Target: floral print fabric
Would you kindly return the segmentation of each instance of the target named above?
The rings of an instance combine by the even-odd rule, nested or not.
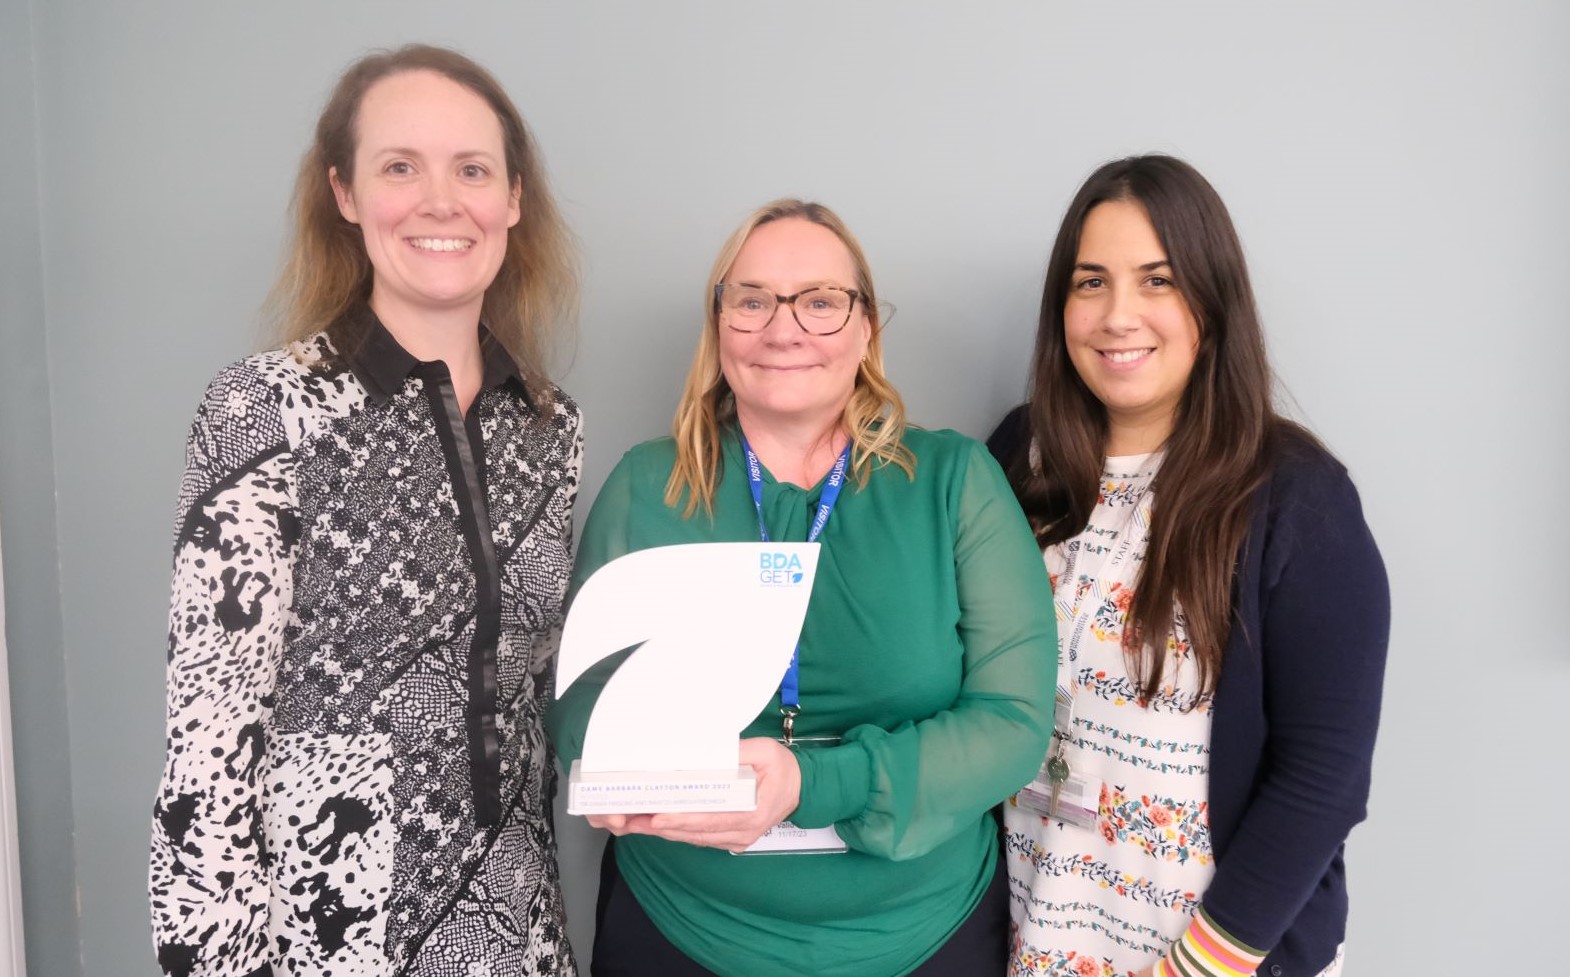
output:
[[[1130,507],[1146,504],[1160,456],[1108,457],[1098,504],[1084,533],[1043,553],[1052,578],[1059,623],[1059,661],[1073,685],[1075,703],[1067,759],[1075,772],[1101,781],[1097,823],[1092,829],[1069,826],[1013,805],[1005,806],[1006,854],[1010,870],[1013,935],[1009,974],[1063,977],[1122,977],[1150,966],[1184,933],[1214,872],[1206,803],[1210,728],[1210,699],[1201,693],[1180,610],[1168,642],[1164,685],[1152,703],[1143,704],[1125,666],[1120,639],[1135,592],[1130,586],[1095,580],[1098,561],[1120,543],[1119,533],[1134,532],[1133,571],[1119,576],[1136,581],[1147,541],[1144,520],[1130,518]],[[1067,645],[1081,600],[1100,600],[1072,655]],[[1075,579],[1062,579],[1071,562]]]

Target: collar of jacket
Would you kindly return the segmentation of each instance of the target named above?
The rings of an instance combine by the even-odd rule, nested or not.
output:
[[[403,347],[367,305],[356,314],[364,318],[364,339],[356,350],[343,354],[343,360],[366,390],[370,401],[379,405],[385,403],[401,390],[408,377],[425,364]],[[479,327],[483,364],[482,391],[509,383],[527,404],[534,406],[521,372],[512,357],[484,324],[480,322]]]

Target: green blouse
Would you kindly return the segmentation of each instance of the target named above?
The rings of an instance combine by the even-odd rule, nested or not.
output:
[[[799,647],[801,708],[797,736],[844,736],[841,745],[799,751],[802,799],[791,819],[803,828],[833,824],[852,850],[842,854],[741,856],[636,835],[617,840],[615,857],[628,885],[654,923],[686,955],[719,974],[874,977],[907,973],[935,952],[975,908],[996,867],[998,828],[990,809],[1035,775],[1050,740],[1057,645],[1051,591],[1039,551],[1003,474],[982,445],[955,432],[910,429],[905,443],[918,460],[914,479],[895,466],[877,468],[863,489],[849,480],[822,535],[817,577]],[[738,437],[727,436],[712,520],[700,510],[690,519],[662,501],[676,451],[670,438],[647,442],[630,450],[609,476],[587,520],[574,574],[574,588],[605,563],[631,551],[674,543],[758,540],[758,526]],[[592,670],[567,690],[546,721],[564,768],[581,754],[583,732],[599,689],[621,655]],[[804,540],[821,491],[779,483],[764,471],[764,514],[773,539]],[[779,736],[778,693],[741,735]]]

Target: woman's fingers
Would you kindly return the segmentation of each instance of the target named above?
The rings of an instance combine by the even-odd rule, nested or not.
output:
[[[641,834],[659,837],[675,842],[734,851],[745,850],[796,809],[800,794],[800,769],[791,750],[771,738],[753,738],[740,741],[740,762],[752,766],[757,779],[756,805],[752,811],[649,814],[630,815],[620,814],[590,815],[587,820],[592,826],[606,829],[615,835]]]

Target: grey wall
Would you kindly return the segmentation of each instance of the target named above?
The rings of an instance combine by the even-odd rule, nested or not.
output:
[[[1297,12],[1251,3],[1097,5],[979,0],[959,5],[476,2],[459,7],[383,2],[223,4],[98,0],[0,1],[0,488],[31,973],[37,977],[152,975],[144,892],[146,824],[160,763],[165,592],[172,504],[188,417],[208,376],[261,341],[254,313],[276,270],[291,174],[334,73],[365,48],[419,39],[455,44],[497,70],[535,126],[586,257],[583,329],[562,376],[589,416],[585,505],[624,447],[664,430],[694,338],[705,273],[722,238],[749,208],[778,194],[815,196],[838,208],[861,237],[896,313],[888,335],[890,368],[919,422],[979,434],[1022,393],[1041,268],[1061,211],[1079,181],[1102,159],[1152,148],[1185,155],[1212,178],[1232,207],[1250,252],[1278,369],[1302,413],[1353,468],[1391,569],[1397,617],[1370,821],[1352,837],[1350,973],[1453,972],[1509,941],[1512,970],[1551,972],[1563,955],[1551,946],[1570,858],[1542,825],[1565,799],[1561,760],[1549,760],[1570,690],[1570,653],[1556,611],[1569,587],[1570,526],[1559,500],[1570,471],[1566,311],[1570,77],[1562,55],[1570,9],[1554,1],[1325,3]],[[562,844],[580,944],[592,905],[594,839],[569,822]]]
[[[23,877],[25,928],[35,975],[79,976],[73,833],[73,798],[58,554],[55,464],[45,292],[35,56],[32,15],[26,0],[0,0],[0,532],[4,537],[4,598]]]

